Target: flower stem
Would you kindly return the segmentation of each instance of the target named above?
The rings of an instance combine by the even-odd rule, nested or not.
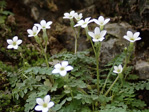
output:
[[[92,41],[89,35],[88,34],[88,27],[85,28],[87,38],[90,40],[92,47],[95,55],[96,57],[96,51]]]
[[[119,74],[117,77],[110,87],[104,95],[107,96],[110,91],[117,81],[119,78]]]
[[[103,94],[105,88],[108,80],[110,76],[114,66],[114,63],[112,67],[110,70],[106,79],[103,87],[102,86],[101,94]]]
[[[99,95],[99,78],[100,80],[99,74],[100,76],[99,71],[99,59],[101,46],[101,42],[99,42],[98,41],[97,46],[96,50],[97,48],[96,52],[96,56],[95,54],[96,58],[96,64],[97,78],[97,89]]]
[[[43,48],[41,44],[40,45],[40,46],[42,50],[42,52],[45,58],[45,61],[48,68],[49,66],[49,65],[46,53]]]
[[[49,67],[49,66],[46,53],[43,48],[40,40],[38,36],[35,36],[35,39],[36,41],[39,45],[41,49],[43,55],[45,59],[47,67]]]
[[[47,30],[43,30],[43,36],[45,43],[45,49],[43,51],[46,62],[47,67],[49,67],[47,56],[46,51],[47,53],[47,50],[48,38],[46,31]]]
[[[78,47],[77,42],[77,38],[78,40],[79,36],[77,36],[75,32],[74,23],[73,19],[70,19],[70,25],[72,28],[74,33],[75,43],[75,48],[74,52],[76,55],[77,51],[77,45]]]
[[[130,59],[130,57],[132,53],[134,47],[134,43],[130,42],[130,44],[128,48],[128,49],[125,60],[125,64],[123,70],[124,72],[126,68],[128,63],[129,63]]]
[[[22,49],[19,45],[18,51],[20,52],[20,55],[23,60],[23,67],[26,67],[24,66],[25,64],[25,59],[23,55]]]
[[[76,55],[77,51],[77,38],[75,38],[75,51],[74,51]]]

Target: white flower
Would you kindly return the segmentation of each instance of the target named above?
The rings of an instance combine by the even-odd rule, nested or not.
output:
[[[105,30],[104,30],[100,32],[100,28],[98,27],[97,26],[94,30],[94,34],[93,32],[88,32],[88,33],[93,39],[92,38],[93,42],[103,41],[104,38],[105,40],[104,36],[105,36],[107,31]]]
[[[72,11],[69,13],[64,13],[64,15],[63,19],[72,19],[76,13],[74,12],[76,11]]]
[[[141,37],[137,37],[141,34],[138,32],[134,33],[134,35],[131,31],[127,31],[127,35],[124,36],[123,38],[124,38],[131,42],[134,42],[141,39]]]
[[[123,70],[122,65],[118,65],[120,66],[114,66],[114,71],[112,72],[119,74],[120,72],[121,74]]]
[[[33,37],[37,36],[41,29],[42,28],[36,27],[38,26],[33,26],[32,30],[30,29],[27,30],[28,34],[29,34],[28,37]]]
[[[19,46],[22,42],[22,40],[18,39],[18,36],[14,36],[12,40],[11,39],[7,39],[7,43],[10,44],[6,47],[9,49],[13,49],[11,48],[18,49],[18,44]]]
[[[86,28],[88,24],[92,22],[90,19],[92,17],[89,17],[84,20],[82,20],[78,21],[78,23],[73,27],[81,26],[82,28]]]
[[[98,19],[94,19],[91,21],[93,21],[97,24],[101,26],[103,26],[109,22],[110,21],[109,17],[108,19],[104,19],[104,18],[105,17],[102,16],[98,17]]]
[[[52,27],[50,26],[52,23],[52,21],[46,22],[45,20],[41,20],[40,23],[41,24],[33,24],[36,26],[41,29],[45,30],[46,29],[50,29]]]
[[[54,106],[54,102],[50,101],[50,95],[46,95],[44,98],[44,100],[40,98],[37,98],[36,101],[37,105],[38,104],[35,108],[36,111],[48,112],[49,109]]]
[[[78,20],[82,19],[83,15],[82,17],[82,13],[78,14],[77,12],[74,16],[77,21],[80,21]]]
[[[64,76],[68,73],[66,72],[69,71],[73,69],[73,67],[68,65],[68,61],[62,61],[61,64],[59,63],[54,66],[55,69],[51,72],[54,74],[58,73],[62,76]]]

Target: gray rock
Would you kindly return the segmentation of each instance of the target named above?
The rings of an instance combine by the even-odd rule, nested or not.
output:
[[[136,70],[139,72],[139,78],[142,79],[149,79],[149,63],[145,61],[141,60],[140,60],[136,62],[135,69]]]
[[[114,39],[112,38],[107,41],[102,42],[101,52],[100,59],[101,59],[100,62],[105,65],[106,64],[110,61],[117,55],[123,52],[124,48],[128,46],[128,42],[122,39]]]
[[[112,35],[118,38],[122,38],[125,34],[126,36],[126,33],[128,30],[133,31],[135,30],[132,30],[132,26],[125,22],[120,22],[122,23],[114,23],[108,24],[105,26],[105,30],[106,29],[108,34]]]
[[[126,35],[126,33],[128,30],[133,31],[131,27],[132,26],[127,23],[121,22],[123,23],[116,23],[108,24],[105,26],[105,30],[106,29],[108,34],[112,35],[111,37],[109,36],[110,39],[106,41],[104,41],[102,42],[101,53],[100,59],[101,64],[106,64],[111,60],[117,55],[123,52],[124,48],[127,47],[128,47],[129,43],[129,42],[122,37],[125,35]],[[117,37],[115,38],[111,38],[112,36]]]

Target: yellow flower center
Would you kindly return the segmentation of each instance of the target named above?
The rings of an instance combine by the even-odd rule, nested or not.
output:
[[[102,37],[99,35],[95,35],[95,39],[98,39]]]
[[[117,69],[117,72],[121,72],[121,70],[119,69]]]
[[[47,107],[47,103],[45,103],[42,105],[45,109]]]
[[[33,35],[36,35],[36,32],[33,32]]]
[[[12,44],[13,46],[17,46],[15,45],[18,43],[14,42]]]
[[[60,69],[61,71],[65,71],[63,70],[66,68],[62,67]]]
[[[136,40],[132,37],[130,37],[130,40]]]
[[[88,22],[84,22],[83,25],[86,25],[87,23]]]

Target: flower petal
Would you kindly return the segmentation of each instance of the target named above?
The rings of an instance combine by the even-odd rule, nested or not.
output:
[[[133,35],[135,39],[140,35],[140,32],[135,32],[137,33],[133,33],[135,34]]]
[[[110,19],[106,19],[103,24],[105,25],[106,24],[110,21]]]
[[[22,40],[18,40],[17,43],[17,45],[20,45],[22,42]]]
[[[103,22],[101,23],[103,23],[104,21],[104,17],[102,16],[101,15],[98,19],[99,23]]]
[[[100,28],[98,27],[96,27],[94,31],[95,34],[100,34]]]
[[[64,68],[65,67],[68,65],[68,61],[62,61],[61,64]]]
[[[97,40],[102,41],[106,38],[102,37]]]
[[[75,25],[74,26],[74,27],[81,26],[79,23]]]
[[[39,105],[38,104],[35,108],[36,111],[42,111],[43,107]]]
[[[33,35],[33,31],[30,29],[27,30],[28,34]]]
[[[18,45],[16,45],[12,47],[15,49],[18,49]]]
[[[112,72],[117,73],[119,73],[115,70]]]
[[[45,20],[41,20],[40,24],[42,25],[40,26],[46,26],[46,21]]]
[[[48,108],[50,108],[54,106],[54,102],[49,102],[48,104]]]
[[[133,33],[131,31],[127,31],[127,36],[129,37],[133,37]]]
[[[62,71],[60,71],[60,75],[63,76],[64,76],[68,73],[64,70]]]
[[[67,71],[69,71],[73,69],[73,67],[72,66],[68,66],[64,69]]]
[[[7,39],[7,43],[11,45],[13,42],[11,39]]]
[[[123,36],[123,38],[124,38],[129,41],[130,41],[130,38],[127,36]]]
[[[43,107],[42,112],[48,112],[49,109],[48,108],[44,108]]]
[[[107,31],[106,30],[102,30],[104,31],[101,31],[100,35],[102,36],[100,37],[104,37],[105,36]]]
[[[118,68],[121,69],[122,69],[122,65],[119,65]]]
[[[16,41],[14,42],[18,41],[18,36],[14,36],[13,39],[13,41]]]
[[[93,42],[99,42],[99,40],[94,38],[93,39],[92,38]]]
[[[116,70],[117,72],[118,67],[116,66],[114,66],[114,70]]]
[[[69,19],[69,13],[64,13],[64,15],[63,19]]]
[[[40,105],[43,105],[44,101],[43,103],[43,99],[39,98],[36,98],[36,103]]]
[[[61,71],[59,69],[55,69],[51,72],[54,74],[59,73]]]
[[[58,69],[61,68],[61,64],[59,63],[55,65],[54,68]]]
[[[7,47],[8,49],[12,49],[13,47],[13,45],[8,45]]]
[[[50,21],[46,23],[48,24],[46,25],[50,26],[52,23],[52,21]]]
[[[85,28],[86,28],[88,24],[89,23],[85,24],[84,24],[80,27]]]
[[[32,30],[34,31],[32,32],[37,32],[37,26],[33,26]]]
[[[33,24],[36,26],[41,29],[42,29],[42,26],[39,24]]]
[[[100,25],[99,21],[97,19],[93,19],[94,22],[98,25]]]
[[[136,40],[141,40],[141,37],[137,37],[139,38],[136,38]]]
[[[89,36],[92,36],[90,37],[95,38],[95,34],[92,32],[88,32]]]
[[[89,21],[91,17],[89,17],[85,19],[85,22],[89,22]]]
[[[70,15],[74,15],[75,13],[75,11],[73,9],[70,13]]]
[[[33,37],[35,35],[28,35],[28,37]]]
[[[46,95],[44,98],[44,102],[48,104],[50,101],[50,95]]]

